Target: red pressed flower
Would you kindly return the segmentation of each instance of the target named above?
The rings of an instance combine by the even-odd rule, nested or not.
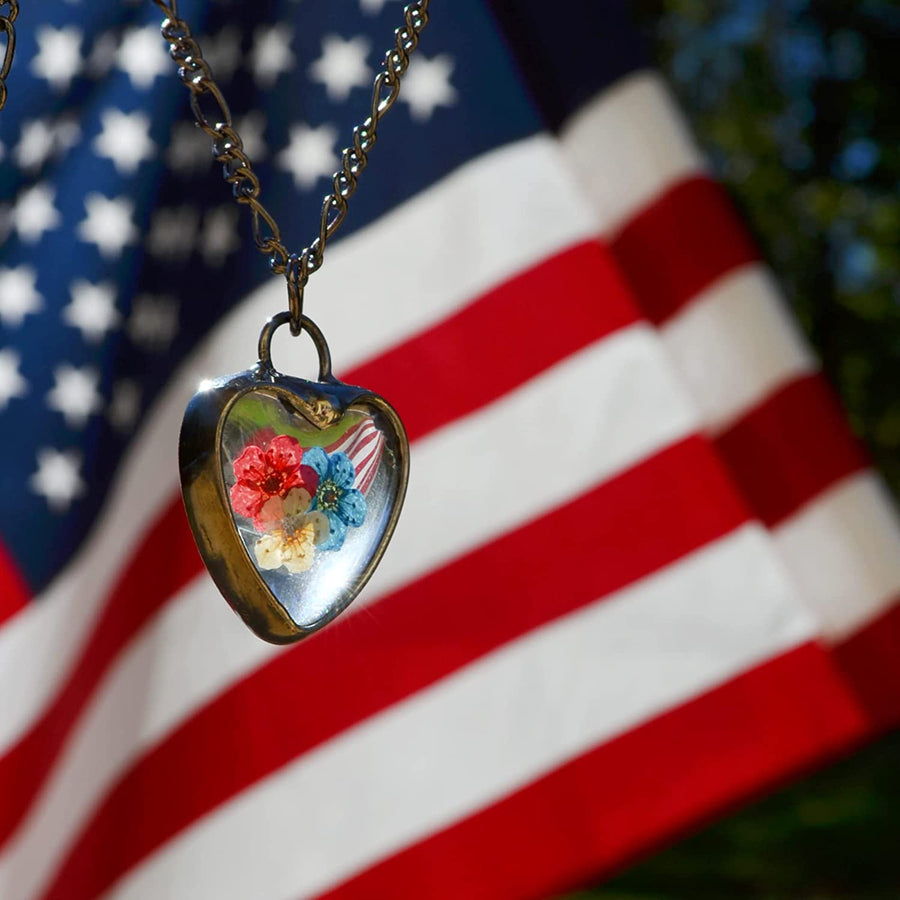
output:
[[[237,514],[255,519],[265,503],[273,497],[284,497],[294,487],[304,487],[313,494],[317,486],[306,483],[311,471],[310,467],[301,465],[303,450],[296,439],[288,435],[277,435],[264,446],[253,443],[247,444],[232,465],[236,482],[231,488],[230,495],[233,508]]]

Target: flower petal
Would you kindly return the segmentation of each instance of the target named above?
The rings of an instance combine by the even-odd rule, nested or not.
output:
[[[327,515],[320,511],[313,511],[306,514],[305,521],[313,526],[314,534],[314,541],[316,545],[321,545],[328,539],[331,530],[330,521]]]
[[[307,448],[303,456],[303,463],[305,467],[310,467],[319,479],[325,476],[328,470],[328,457],[324,450],[320,447]]]
[[[291,481],[294,481],[296,477],[299,477],[298,485],[306,488],[313,497],[315,495],[319,481],[319,475],[313,467],[304,463],[300,467],[296,476],[292,476]],[[308,457],[308,450],[304,458]]]
[[[309,509],[312,498],[308,490],[301,487],[295,487],[289,491],[283,502],[283,508],[284,514],[291,516],[295,516],[303,514]]]
[[[347,526],[340,517],[332,513],[324,513],[328,516],[330,526],[328,538],[319,545],[319,549],[323,551],[330,550],[340,550],[343,545],[346,536]]]
[[[274,533],[265,535],[257,541],[254,547],[254,551],[257,562],[261,569],[269,570],[279,568],[283,563],[281,550],[282,546],[282,532],[276,532]]]
[[[270,441],[265,454],[268,464],[277,472],[284,474],[294,471],[299,468],[303,456],[303,452],[298,441],[290,435],[278,435]]]
[[[285,503],[280,497],[276,496],[270,498],[263,503],[255,518],[255,523],[260,530],[273,530],[278,523],[281,523],[285,516]]]
[[[367,510],[365,498],[359,490],[351,488],[344,492],[338,503],[337,510],[338,515],[349,525],[355,527],[360,527],[365,519]]]
[[[352,488],[356,474],[354,465],[346,453],[341,452],[337,452],[331,455],[329,463],[329,476],[339,488]]]
[[[230,496],[233,509],[236,514],[250,518],[256,517],[268,497],[256,484],[244,481],[239,481],[230,488]]]
[[[247,445],[233,463],[233,469],[236,480],[254,483],[262,482],[266,475],[266,457],[261,448],[255,445]]]

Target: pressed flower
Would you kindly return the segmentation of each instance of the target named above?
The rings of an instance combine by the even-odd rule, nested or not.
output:
[[[318,480],[315,471],[302,463],[303,451],[298,441],[290,435],[277,435],[264,445],[249,443],[234,461],[233,470],[236,481],[230,492],[232,506],[237,514],[254,519],[258,527],[262,528],[264,524],[259,517],[264,506],[273,499],[286,497],[293,488],[304,488],[310,496],[315,492]],[[270,514],[267,521],[273,521]]]
[[[328,536],[318,544],[320,550],[338,550],[343,546],[348,527],[359,527],[365,519],[367,510],[365,498],[361,492],[353,487],[356,474],[352,461],[344,452],[337,452],[329,455],[321,448],[317,447],[307,450],[304,463],[315,471],[318,481],[310,509],[327,517],[329,528]]]
[[[315,530],[313,522],[308,522],[299,529],[294,531],[278,529],[261,537],[256,543],[254,549],[257,562],[262,569],[276,569],[283,565],[289,571],[296,574],[308,570],[314,562],[315,550]]]

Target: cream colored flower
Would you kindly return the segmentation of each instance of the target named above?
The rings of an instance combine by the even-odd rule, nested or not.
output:
[[[257,562],[262,569],[270,570],[278,568],[283,565],[291,573],[300,573],[309,569],[313,564],[315,553],[315,536],[316,530],[313,522],[308,522],[300,528],[291,532],[279,529],[265,535],[256,542],[254,549]]]

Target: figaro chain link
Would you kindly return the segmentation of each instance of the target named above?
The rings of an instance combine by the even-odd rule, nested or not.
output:
[[[304,290],[310,275],[321,267],[327,242],[344,220],[350,198],[357,188],[359,176],[367,165],[368,153],[376,142],[378,123],[399,96],[401,78],[408,68],[411,53],[418,47],[420,31],[427,25],[429,0],[419,0],[404,7],[404,24],[395,31],[395,44],[387,52],[381,69],[375,78],[370,113],[365,120],[354,128],[352,144],[342,151],[341,167],[332,177],[332,192],[323,200],[318,236],[298,254],[290,254],[283,243],[279,226],[260,200],[260,183],[234,126],[227,102],[186,22],[178,16],[177,0],[153,0],[166,16],[161,26],[162,37],[169,43],[170,54],[179,66],[178,75],[190,92],[191,107],[197,123],[213,140],[212,154],[223,166],[223,177],[232,185],[235,201],[250,208],[254,241],[258,249],[268,256],[271,272],[285,275],[288,285],[291,332],[296,335],[300,333]]]
[[[2,61],[0,65],[0,110],[4,108],[7,98],[7,90],[6,81],[12,65],[15,49],[15,33],[14,24],[18,15],[18,0],[0,0],[0,34],[5,36],[5,44]],[[7,12],[2,12],[4,6],[9,8]]]

